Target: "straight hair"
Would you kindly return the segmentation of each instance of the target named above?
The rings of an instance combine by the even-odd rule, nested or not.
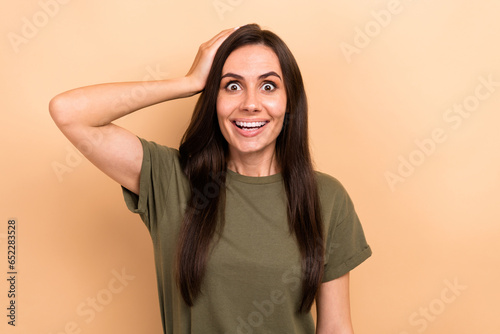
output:
[[[230,35],[221,45],[216,53],[205,87],[196,104],[191,121],[181,141],[179,150],[181,166],[189,181],[191,193],[180,231],[176,262],[176,280],[182,296],[187,305],[192,306],[195,298],[199,295],[211,247],[216,235],[221,236],[224,227],[226,167],[227,169],[228,145],[222,134],[218,123],[216,105],[223,67],[227,58],[234,50],[247,45],[263,45],[272,49],[278,57],[282,72],[287,97],[286,112],[282,130],[276,141],[275,154],[282,173],[284,188],[287,198],[287,215],[290,234],[295,237],[301,254],[302,278],[302,299],[296,310],[301,313],[309,312],[314,300],[323,276],[324,258],[324,244],[323,229],[317,185],[309,148],[308,132],[307,101],[301,73],[295,59],[286,44],[275,34],[267,30],[262,30],[256,23],[241,27]],[[216,184],[215,191],[200,198],[199,194],[206,194],[207,186]]]

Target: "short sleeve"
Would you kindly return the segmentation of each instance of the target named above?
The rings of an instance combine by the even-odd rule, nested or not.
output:
[[[326,228],[325,259],[323,282],[327,282],[340,277],[346,274],[370,257],[372,253],[371,249],[366,240],[364,232],[358,216],[355,211],[353,203],[347,192],[340,182],[328,175],[328,179],[323,186],[323,194],[329,198],[322,201],[322,211],[326,212],[324,224]]]
[[[139,187],[139,194],[134,193],[122,186],[122,190],[125,202],[128,208],[131,212],[139,214],[145,224],[151,232],[155,229],[156,222],[160,220],[165,210],[161,203],[165,203],[165,199],[168,194],[170,180],[175,172],[174,164],[178,163],[178,151],[174,149],[140,138],[143,150],[143,159],[141,167]]]

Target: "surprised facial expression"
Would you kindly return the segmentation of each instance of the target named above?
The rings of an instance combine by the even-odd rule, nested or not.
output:
[[[287,98],[279,59],[272,49],[266,46],[258,44],[244,46],[233,51],[227,59],[223,67],[217,102],[217,113],[219,125],[222,133],[229,145],[230,155],[247,154],[263,154],[273,156],[276,140],[282,129],[286,110]]]

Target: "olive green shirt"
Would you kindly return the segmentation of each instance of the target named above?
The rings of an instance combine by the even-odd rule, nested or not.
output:
[[[127,206],[131,211],[139,214],[149,231],[153,241],[159,296],[164,332],[175,334],[220,334],[281,333],[314,334],[315,328],[311,313],[301,314],[297,312],[301,298],[301,280],[300,253],[295,239],[289,232],[286,209],[287,202],[281,174],[262,177],[247,177],[228,170],[226,176],[226,198],[225,225],[221,237],[210,254],[205,275],[202,284],[202,293],[195,299],[192,307],[186,306],[176,285],[174,269],[178,234],[186,204],[190,194],[189,183],[180,166],[178,150],[141,139],[144,153],[140,178],[140,191],[138,196],[123,187],[123,192]],[[317,177],[325,235],[325,264],[323,282],[330,281],[347,273],[370,256],[371,252],[350,198],[340,183],[331,176],[317,172]],[[197,205],[202,205],[220,190],[216,174],[203,191],[197,192]]]

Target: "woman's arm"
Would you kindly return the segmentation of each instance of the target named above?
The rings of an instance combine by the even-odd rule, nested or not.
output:
[[[134,193],[139,193],[139,179],[142,160],[142,145],[136,136],[127,130],[111,123],[115,120],[140,109],[165,101],[191,96],[203,90],[215,54],[219,46],[235,29],[228,29],[220,33],[207,42],[201,45],[191,68],[185,77],[160,81],[113,83],[95,85],[79,88],[62,93],[54,97],[49,104],[49,111],[55,123],[67,138],[96,166],[113,179]]]
[[[187,94],[189,87],[184,79],[176,79],[154,82],[138,82],[102,84],[79,88],[59,94],[50,101],[49,110],[54,121],[62,132],[85,157],[106,174],[123,186],[135,193],[139,192],[139,178],[142,160],[142,145],[136,136],[127,130],[116,125],[111,122],[137,110],[148,106]],[[140,98],[127,98],[133,92],[140,90],[147,93],[142,95],[137,94]]]
[[[316,298],[317,316],[317,323],[316,334],[354,334],[351,321],[349,293],[349,272],[343,276],[334,280],[327,282],[321,284]]]

